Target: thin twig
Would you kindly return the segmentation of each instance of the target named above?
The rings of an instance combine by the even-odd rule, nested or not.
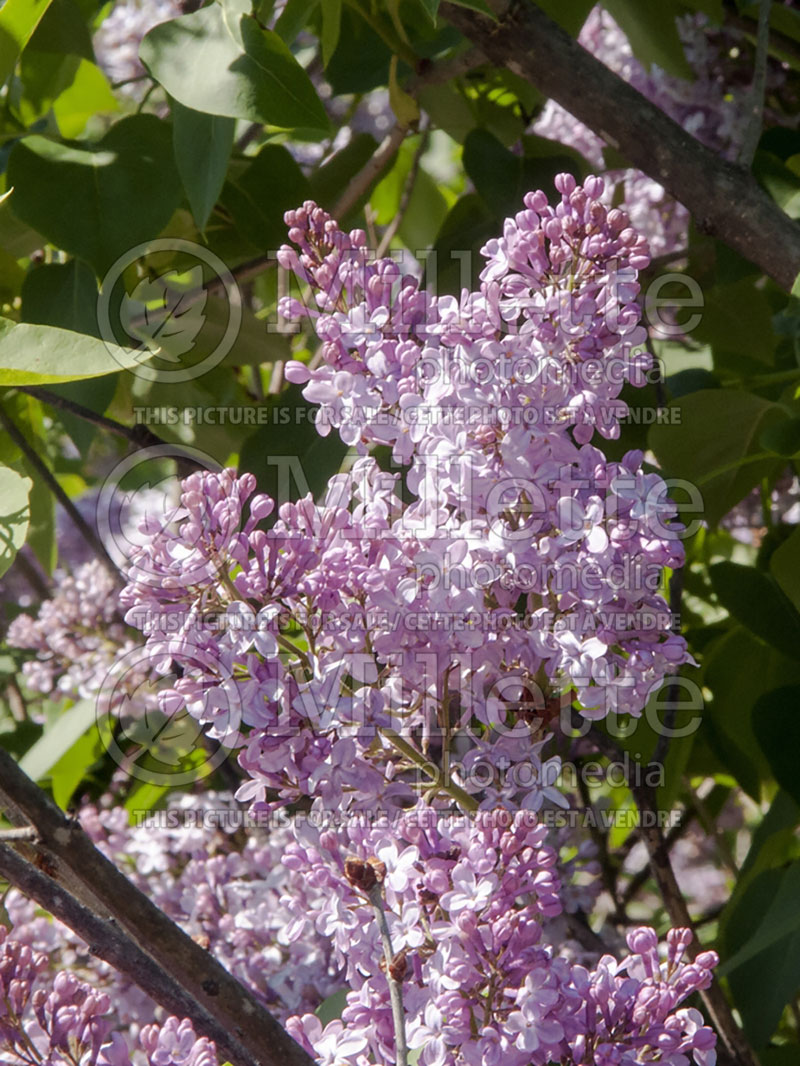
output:
[[[722,830],[717,821],[711,814],[706,803],[695,791],[693,797],[697,810],[698,819],[709,838],[714,840],[718,847],[722,861],[734,879],[738,879],[741,872],[732,851],[725,838]]]
[[[22,452],[30,466],[34,468],[72,520],[74,524],[98,558],[108,571],[117,585],[121,587],[126,583],[102,542],[74,505],[51,471],[28,442],[12,419],[0,404],[0,423],[17,446]]]
[[[792,61],[800,59],[800,42],[788,36],[775,27],[771,27],[769,37],[770,50],[773,55],[782,60]],[[738,14],[734,11],[726,11],[726,26],[738,29],[752,42],[757,42],[758,30],[757,20],[745,14]]]
[[[602,831],[595,818],[591,818],[589,827],[590,835],[595,845],[599,859],[603,884],[614,906],[614,912],[611,918],[615,923],[623,923],[626,919],[624,901],[619,899],[617,891],[617,881],[618,871],[612,862],[608,847],[607,835]],[[589,785],[583,773],[578,773],[578,785],[584,807],[587,811],[594,810]]]
[[[681,813],[679,822],[668,831],[665,838],[665,848],[670,851],[675,843],[683,836],[690,825],[695,813],[694,808],[688,808]],[[648,863],[633,875],[625,887],[623,894],[623,901],[626,905],[635,897],[652,874]]]
[[[409,131],[409,127],[403,123],[397,122],[364,166],[353,178],[345,191],[338,200],[332,212],[333,217],[341,220],[352,210],[374,181],[390,163]]]
[[[670,741],[678,706],[678,699],[680,687],[678,674],[667,685],[665,711],[664,716],[660,723],[655,747],[650,762],[657,766],[663,764],[667,756]],[[673,630],[678,631],[679,627],[679,619],[682,602],[684,572],[681,567],[672,572],[669,589],[670,597],[670,610],[673,620]]]
[[[742,166],[749,168],[752,164],[761,135],[762,130],[770,31],[769,22],[771,0],[760,0],[753,79],[749,96],[749,117],[739,155],[739,161]]]
[[[35,841],[39,838],[37,832],[33,826],[23,826],[7,829],[0,829],[0,842],[4,842],[11,843],[17,841]]]
[[[368,894],[378,926],[382,942],[395,1035],[395,1066],[408,1066],[408,1049],[405,1028],[405,1016],[403,1004],[401,980],[397,980],[392,972],[395,964],[395,958],[391,940],[391,936],[383,904],[382,885],[379,883],[374,885]]]
[[[657,824],[657,810],[655,797],[651,789],[634,778],[628,780],[628,786],[643,818],[640,833],[649,853],[651,869],[673,926],[694,929],[686,903],[672,868],[664,837]],[[715,977],[710,986],[700,993],[705,1006],[729,1056],[741,1066],[758,1066],[758,1060],[733,1017],[730,1005]],[[613,762],[624,764],[623,754],[613,739],[595,727],[591,727],[587,735],[600,753]],[[696,938],[688,945],[687,952],[693,960],[700,952],[700,946]],[[582,727],[582,720],[575,714],[573,723],[576,728]]]
[[[16,390],[55,408],[63,410],[81,419],[104,429],[141,447],[159,446],[167,443],[146,426],[139,424],[128,426],[47,389],[34,386],[18,386]]]
[[[259,1062],[271,1066],[314,1066],[312,1058],[295,1042],[257,998],[138,889],[93,844],[77,822],[66,817],[53,801],[27,777],[10,755],[0,747],[0,801],[10,821],[32,825],[37,830],[42,843],[35,845],[22,844],[52,872],[53,879],[67,888],[84,906],[103,919],[112,919],[121,930],[179,984],[196,1005],[208,1013],[247,1050],[248,1062]]]
[[[12,565],[17,568],[36,594],[42,599],[49,599],[52,594],[52,586],[49,578],[42,574],[33,560],[26,555],[23,549],[14,558]]]
[[[387,227],[376,250],[376,258],[380,258],[385,254],[400,226],[406,213],[413,192],[420,167],[422,157],[427,149],[430,135],[429,128],[426,123],[424,129],[421,125],[421,137],[413,158],[411,166],[394,217]]]
[[[404,84],[404,91],[413,96],[428,85],[442,84],[463,76],[475,68],[486,64],[486,59],[479,47],[471,46],[459,54],[448,60],[432,64],[426,62],[421,70]]]
[[[243,153],[248,146],[263,132],[264,128],[263,123],[256,122],[252,122],[236,142],[235,145],[236,152]]]

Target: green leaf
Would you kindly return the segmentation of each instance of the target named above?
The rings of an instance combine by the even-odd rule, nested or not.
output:
[[[51,0],[7,0],[0,12],[0,84],[5,83],[13,72],[17,59],[31,38],[50,5]]]
[[[800,218],[800,176],[776,156],[763,150],[756,152],[753,164],[753,173],[759,183],[785,213],[792,219]]]
[[[95,64],[91,37],[83,15],[73,0],[53,0],[21,57],[19,86],[13,85],[11,95],[20,118],[28,127],[51,110],[63,137],[76,137],[81,135],[91,115],[117,110],[118,105],[104,74]]]
[[[752,567],[727,561],[723,561],[710,567],[709,572],[713,587],[721,604],[734,617],[758,637],[791,658],[800,659],[800,615],[772,577]]]
[[[249,471],[256,475],[260,490],[283,502],[289,497],[295,501],[310,491],[316,499],[326,490],[330,478],[338,472],[347,449],[336,433],[324,438],[319,435],[312,419],[316,408],[304,399],[299,388],[293,385],[281,393],[268,399],[269,420],[246,440],[241,450],[239,471]]]
[[[657,4],[643,5],[640,0],[604,0],[604,6],[620,26],[629,40],[635,55],[648,69],[654,64],[679,78],[693,79],[693,72],[687,61],[676,23],[676,17],[682,13],[681,5],[673,0],[662,0]]]
[[[726,961],[717,972],[719,976],[726,976],[749,960],[754,958],[767,948],[789,936],[793,936],[800,928],[800,910],[797,906],[797,901],[800,896],[800,863],[796,862],[789,867],[781,881],[755,933],[742,948]]]
[[[27,547],[33,552],[46,573],[51,574],[57,558],[56,539],[55,501],[52,490],[40,473],[20,451],[18,470],[33,481],[30,493],[30,521],[26,538]],[[36,453],[46,459],[48,453],[47,432],[42,406],[39,400],[18,392],[6,398],[4,404],[7,412]]]
[[[96,279],[90,267],[77,258],[65,264],[45,264],[28,272],[22,290],[21,318],[23,322],[57,327],[99,338],[96,310],[98,293]],[[108,407],[116,390],[118,378],[111,374],[61,385],[51,384],[48,389],[101,415]],[[53,409],[51,416],[59,421],[82,455],[87,453],[98,432],[98,427],[63,410]]]
[[[347,989],[340,989],[330,995],[320,1004],[315,1013],[324,1027],[331,1021],[340,1018],[347,1003]]]
[[[409,127],[420,120],[420,109],[416,100],[399,86],[397,79],[397,70],[398,62],[397,57],[393,56],[390,64],[389,83],[389,99],[392,110],[397,119],[403,126]]]
[[[439,184],[421,167],[417,174],[398,232],[398,236],[413,254],[429,245],[432,230],[437,228],[445,219],[448,209],[448,203],[441,191]]]
[[[173,126],[173,143],[177,166],[197,226],[203,232],[223,186],[233,144],[235,129],[235,119],[198,112],[173,100],[171,111]]]
[[[341,0],[326,0],[322,5],[322,31],[321,38],[323,61],[323,65],[327,66],[337,47],[340,34],[342,5]]]
[[[783,937],[738,966],[728,975],[735,1003],[742,1014],[745,1032],[754,1047],[761,1047],[766,1043],[776,1027],[787,1002],[793,995],[800,980],[800,929]],[[735,954],[757,936],[762,921],[776,902],[787,892],[786,878],[795,883],[795,876],[790,869],[775,869],[764,871],[753,880],[730,913],[726,925],[725,950],[723,957]]]
[[[800,748],[800,685],[792,685],[766,692],[756,702],[752,710],[752,727],[759,744],[767,759],[777,782],[800,805],[800,778],[797,773],[797,753]]]
[[[467,194],[459,199],[453,206],[439,229],[434,246],[435,257],[430,258],[426,266],[426,284],[430,283],[429,272],[434,282],[434,291],[441,293],[460,293],[463,287],[474,287],[483,262],[479,254],[479,248],[497,232],[497,218],[486,206],[482,198],[475,194]]]
[[[424,169],[419,167],[398,232],[400,237],[409,249],[415,252],[429,244],[431,231],[442,224],[447,214],[448,204],[437,183]],[[387,225],[395,218],[407,186],[419,142],[418,137],[409,138],[401,145],[394,165],[386,176],[376,185],[370,198],[370,205],[376,213],[376,221],[382,225]]]
[[[180,275],[175,271],[170,271],[157,278],[144,277],[136,286],[131,294],[123,293],[120,311],[120,323],[127,334],[145,341],[150,349],[169,361],[178,364],[181,356],[192,350],[205,321],[204,308],[209,294],[203,285],[203,270],[199,263],[189,271]]]
[[[25,542],[30,518],[29,495],[33,482],[9,467],[3,465],[0,469],[0,497],[2,512],[0,516],[0,576],[8,570],[16,555]]]
[[[23,322],[53,326],[99,337],[96,309],[98,291],[95,278],[90,268],[81,260],[73,259],[65,264],[47,264],[31,269],[25,277],[21,294],[22,301],[21,318]]]
[[[464,143],[463,161],[465,169],[488,208],[501,217],[521,207],[524,194],[532,189],[551,187],[555,175],[564,171],[576,172],[572,157],[554,151],[552,155],[541,157],[519,156],[508,149],[491,133],[483,129],[474,129],[467,136]]]
[[[220,6],[212,4],[196,12],[156,26],[143,39],[140,49],[141,59],[148,70],[178,102],[197,111],[268,124],[281,128],[302,128],[327,132],[330,122],[309,78],[277,33],[261,28],[253,17],[242,16],[236,29],[240,40],[233,34]]]
[[[431,20],[435,23],[438,11],[440,0],[419,0],[422,7]]]
[[[83,134],[89,120],[99,113],[108,113],[118,110],[118,105],[105,74],[92,62],[81,59],[70,85],[57,96],[53,103],[53,114],[61,134],[65,138],[75,138]]]
[[[486,1],[487,0],[450,0],[456,5],[462,7],[487,15],[494,21],[498,21],[498,17]]]
[[[761,480],[772,473],[780,460],[770,456],[759,460],[759,437],[766,428],[786,418],[784,412],[778,405],[748,392],[716,389],[704,389],[680,398],[668,406],[679,413],[678,421],[653,425],[648,436],[650,444],[667,476],[686,479],[700,485],[706,518],[714,525]]]
[[[73,381],[114,373],[124,368],[132,368],[141,364],[141,353],[109,345],[92,337],[53,327],[23,323],[15,324],[6,319],[0,319],[0,386],[43,385],[53,382]]]
[[[800,417],[793,417],[766,428],[759,438],[759,446],[780,456],[790,458],[800,452]]]
[[[171,135],[168,125],[152,115],[133,115],[118,121],[98,144],[67,145],[34,135],[16,145],[9,160],[9,184],[14,186],[12,210],[19,219],[43,234],[51,243],[88,261],[101,276],[124,252],[156,236],[168,222],[181,199],[181,183],[174,164]]]
[[[769,566],[772,576],[785,594],[799,612],[800,610],[800,527],[796,527],[788,539],[775,549],[770,557]]]
[[[274,29],[287,46],[291,45],[308,21],[310,15],[321,0],[288,0],[276,22]]]
[[[233,181],[227,182],[222,195],[222,203],[230,212],[237,226],[253,245],[265,251],[277,249],[286,239],[286,228],[283,218],[285,211],[303,202],[310,195],[308,180],[288,150],[283,146],[266,144],[244,172]]]
[[[772,324],[772,309],[765,295],[753,286],[752,278],[744,278],[737,281],[715,286],[703,293],[702,319],[692,332],[693,338],[712,347],[717,361],[720,354],[733,353],[749,358],[756,372],[764,367],[759,364],[771,366],[776,340]]]
[[[99,731],[96,723],[72,745],[50,769],[50,785],[55,802],[65,811],[75,790],[84,778],[88,769],[103,756],[106,749]]]
[[[356,133],[348,144],[337,152],[325,163],[312,173],[309,179],[310,196],[320,205],[330,211],[354,175],[359,172],[378,146],[377,142],[369,133]],[[361,209],[369,195],[368,189],[355,205],[350,215]]]
[[[704,654],[703,681],[714,697],[707,702],[703,716],[702,728],[711,747],[744,789],[756,800],[760,799],[761,781],[771,776],[768,763],[761,752],[752,729],[751,710],[763,690],[800,682],[800,665],[797,660],[785,656],[755,637],[747,628],[737,625],[713,643]]]
[[[388,82],[388,73],[392,52],[358,12],[346,4],[342,11],[340,35],[337,48],[326,68],[326,77],[335,95],[366,92],[378,87],[385,87]]]
[[[94,699],[85,699],[76,703],[55,720],[20,761],[20,767],[34,782],[43,779],[51,769],[96,720],[96,708]]]
[[[593,0],[573,0],[569,3],[565,3],[561,0],[538,0],[538,6],[552,19],[559,24],[572,36],[577,36],[589,13],[595,5]]]
[[[93,61],[94,55],[91,33],[87,25],[85,14],[74,0],[52,0],[39,24],[25,51],[34,49],[59,55],[69,54]]]
[[[130,814],[135,816],[135,821],[143,817],[148,813],[163,806],[162,801],[172,789],[167,785],[160,785],[145,781],[139,781],[132,788],[124,804],[126,811]]]
[[[423,85],[417,95],[420,104],[429,116],[433,125],[437,128],[443,130],[457,142],[463,144],[469,132],[476,127],[477,121],[473,108],[465,95],[459,89],[454,82],[445,82],[441,84]]]

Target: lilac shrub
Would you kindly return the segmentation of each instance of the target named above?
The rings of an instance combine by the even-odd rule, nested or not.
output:
[[[714,1034],[685,999],[710,983],[715,953],[685,959],[690,933],[672,930],[662,959],[653,930],[632,930],[626,959],[578,957],[560,944],[556,925],[580,897],[561,881],[571,874],[538,812],[570,803],[559,783],[560,758],[550,752],[555,720],[574,705],[585,718],[641,714],[649,697],[690,658],[661,593],[664,570],[682,565],[681,524],[661,476],[646,469],[640,451],[610,462],[591,440],[619,436],[623,384],[642,385],[649,365],[639,313],[637,273],[649,264],[648,246],[622,211],[604,206],[604,181],[560,175],[555,206],[539,191],[485,248],[480,288],[457,297],[431,295],[391,259],[371,260],[362,231],[345,232],[312,201],[286,215],[291,242],[278,256],[304,287],[280,305],[284,314],[305,319],[320,340],[318,366],[293,361],[285,372],[318,408],[318,430],[338,433],[355,456],[320,499],[276,500],[258,492],[254,475],[201,471],[183,480],[179,501],[143,519],[120,600],[126,624],[143,634],[142,661],[155,678],[176,678],[153,696],[164,713],[189,712],[210,738],[236,750],[243,781],[237,795],[254,816],[281,816],[285,824],[266,839],[177,830],[147,835],[125,826],[122,812],[87,812],[87,830],[153,899],[285,1020],[290,1031],[324,1066],[382,1066],[396,1060],[398,1023],[422,1066],[670,1063],[714,1066]],[[97,991],[75,991],[76,1004],[120,1002],[118,1017],[78,1031],[88,1056],[124,1066],[134,1042],[153,1064],[214,1062],[213,1048],[177,1019],[150,1029],[152,1008],[113,974],[89,966]],[[17,621],[17,641],[38,647],[43,684],[54,683],[52,622]],[[16,937],[55,950],[60,934],[11,895]],[[342,1016],[324,1027],[314,1010],[342,985],[347,998]],[[102,620],[82,620],[79,596],[66,626],[102,629]],[[88,669],[91,649],[73,648]],[[198,800],[176,801],[185,814]]]
[[[586,718],[641,714],[648,697],[689,658],[684,641],[672,632],[661,586],[664,568],[682,564],[681,527],[661,477],[644,469],[641,452],[611,463],[590,441],[618,436],[623,383],[642,385],[649,363],[639,320],[637,272],[649,264],[648,247],[622,211],[605,207],[603,180],[561,175],[555,207],[538,191],[485,249],[480,290],[457,297],[434,297],[391,259],[371,260],[362,231],[345,232],[311,201],[286,216],[291,241],[278,258],[303,284],[305,299],[285,298],[282,313],[306,319],[321,341],[319,366],[290,362],[286,373],[319,408],[318,431],[336,431],[356,455],[348,470],[333,477],[322,499],[276,500],[258,492],[252,474],[198,472],[184,481],[178,506],[141,526],[150,535],[132,554],[122,598],[126,622],[141,631],[154,672],[181,676],[158,696],[168,714],[184,708],[216,739],[236,748],[245,780],[237,795],[257,815],[311,802],[310,814],[293,818],[281,860],[292,876],[280,903],[291,915],[284,933],[287,944],[329,943],[348,993],[343,1015],[326,1026],[302,1008],[288,1019],[287,1027],[322,1064],[394,1062],[398,1024],[389,989],[401,987],[403,1031],[423,1066],[562,1063],[714,1062],[714,1034],[683,1000],[710,982],[715,953],[684,959],[691,935],[673,929],[662,961],[652,929],[633,930],[626,960],[605,956],[586,965],[554,947],[545,931],[564,911],[558,858],[535,812],[568,802],[558,785],[559,760],[545,754],[554,718],[573,702]],[[481,767],[522,769],[527,773],[488,781]],[[385,470],[369,452],[378,445],[390,451],[395,470]]]

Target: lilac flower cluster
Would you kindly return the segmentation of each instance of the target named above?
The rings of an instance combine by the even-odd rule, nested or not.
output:
[[[6,928],[0,925],[0,1051],[7,1066],[129,1066],[135,1061],[150,1066],[218,1066],[214,1044],[205,1038],[198,1038],[189,1019],[168,1018],[163,1025],[151,1024],[140,1031],[138,1048],[130,1049],[122,1036],[115,1031],[110,997],[82,981],[73,973],[62,971],[49,977],[47,956],[10,937]]]
[[[121,680],[118,666],[138,645],[136,634],[125,625],[118,604],[117,586],[108,569],[97,560],[93,549],[64,510],[58,509],[56,528],[59,563],[52,576],[52,595],[36,603],[22,574],[11,570],[0,583],[0,601],[16,612],[5,636],[9,645],[36,653],[22,664],[22,674],[28,689],[54,700],[94,698],[99,692],[110,692],[112,680]],[[123,543],[136,543],[137,530],[152,509],[164,518],[165,496],[155,490],[145,489],[131,497],[115,494],[107,516],[110,537],[115,536]],[[113,711],[118,712],[123,702],[128,713],[137,717],[154,705],[147,688],[141,688],[149,673],[146,662],[139,668],[125,669],[122,682],[113,694]],[[86,523],[98,529],[98,489],[92,489],[73,502]],[[40,569],[33,553],[24,547],[31,568],[39,574]],[[33,718],[41,712],[31,703]],[[16,613],[24,605],[32,613]],[[41,584],[45,584],[46,576],[41,572]]]
[[[323,889],[312,911],[298,904],[288,934],[299,939],[319,931],[332,938],[351,985],[342,1017],[323,1028],[315,1014],[288,1021],[289,1030],[322,1063],[394,1062],[394,1032],[388,994],[389,979],[401,984],[409,1047],[418,1049],[422,1066],[490,1065],[541,1066],[549,1062],[634,1064],[655,1058],[672,1066],[686,1066],[690,1052],[699,1066],[713,1066],[715,1037],[696,1010],[676,1009],[692,992],[707,987],[716,958],[713,952],[702,953],[693,964],[683,959],[692,934],[678,929],[668,934],[668,958],[662,964],[653,930],[633,929],[628,938],[631,955],[621,963],[605,955],[592,971],[554,956],[542,943],[542,921],[561,911],[555,853],[545,842],[545,830],[524,814],[500,819],[487,814],[456,827],[438,822],[434,811],[421,806],[394,823],[389,839],[382,828],[350,826],[342,832],[305,830],[287,850],[283,862]],[[376,885],[389,925],[393,956],[388,976],[382,963],[378,925],[374,914]]]
[[[177,0],[120,0],[112,8],[94,35],[93,44],[98,62],[112,83],[125,83],[118,86],[121,93],[136,101],[143,97],[146,89],[145,70],[139,59],[139,46],[144,35],[157,24],[179,17],[183,12],[181,3]]]
[[[59,698],[92,698],[99,692],[118,658],[137,647],[133,636],[120,617],[115,582],[103,564],[94,559],[78,567],[73,575],[61,572],[52,598],[42,601],[37,617],[21,613],[9,626],[6,639],[10,646],[34,651],[36,656],[23,662],[22,672],[26,683],[33,691]],[[146,672],[141,670],[135,678],[128,678],[130,688],[144,680]]]
[[[332,480],[323,502],[282,503],[271,529],[258,528],[276,502],[257,494],[251,475],[197,473],[185,481],[179,507],[142,527],[152,537],[133,553],[122,599],[127,622],[143,631],[154,667],[166,673],[176,661],[184,676],[161,696],[168,713],[184,706],[215,736],[235,745],[240,717],[247,742],[239,760],[252,781],[239,798],[278,803],[309,795],[331,805],[373,806],[377,798],[404,803],[412,797],[391,731],[420,736],[425,750],[448,717],[471,739],[467,762],[493,755],[534,762],[536,783],[524,799],[534,809],[559,795],[542,776],[541,736],[529,728],[530,709],[545,713],[564,692],[591,718],[615,711],[639,714],[648,697],[687,657],[684,640],[657,621],[667,609],[658,589],[664,567],[682,564],[681,528],[661,478],[642,469],[642,453],[631,452],[614,464],[588,443],[596,424],[609,437],[618,432],[621,385],[642,367],[635,272],[647,263],[647,249],[620,211],[606,211],[599,178],[578,187],[568,174],[557,179],[562,201],[552,209],[541,192],[526,196],[526,206],[485,249],[488,261],[481,290],[457,300],[431,297],[390,260],[369,261],[363,232],[343,233],[327,214],[311,203],[286,216],[300,253],[283,248],[280,258],[314,287],[313,325],[322,339],[323,366],[313,371],[296,362],[286,369],[356,450],[391,443],[396,459],[410,464],[405,481],[414,498],[403,504],[393,475],[365,455]],[[526,424],[409,422],[413,410],[466,411],[534,411]],[[576,424],[576,410],[593,416]]]

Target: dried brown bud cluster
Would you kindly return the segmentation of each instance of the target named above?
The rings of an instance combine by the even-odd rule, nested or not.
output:
[[[344,869],[345,875],[351,885],[367,893],[377,884],[383,883],[386,873],[386,865],[373,856],[365,861],[354,856],[350,856],[345,859]]]
[[[388,972],[391,979],[398,983],[402,983],[408,972],[408,968],[407,949],[402,949],[393,955],[388,968]],[[380,970],[385,973],[387,968],[385,959],[380,959],[379,964]]]
[[[389,966],[389,976],[395,981],[399,983],[403,981],[408,971],[408,964],[406,950],[404,949],[394,955]]]

